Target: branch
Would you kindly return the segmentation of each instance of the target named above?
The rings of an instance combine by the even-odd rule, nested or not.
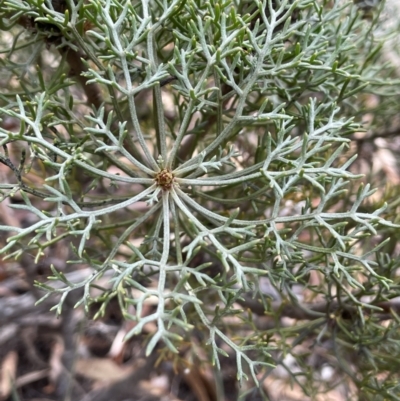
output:
[[[341,315],[353,315],[358,312],[356,306],[340,304],[337,302],[328,302],[288,304],[277,301],[270,303],[270,310],[266,310],[263,304],[259,301],[248,296],[244,296],[243,299],[238,299],[236,302],[242,306],[249,309],[255,314],[261,316],[268,314],[277,314],[281,316],[299,320],[314,320],[323,317],[327,317],[340,311]],[[400,313],[400,296],[389,301],[376,303],[371,305],[381,308],[381,311],[374,309],[373,314],[379,314],[381,319],[384,320],[392,317],[391,312]],[[371,310],[365,308],[365,313],[370,314]]]

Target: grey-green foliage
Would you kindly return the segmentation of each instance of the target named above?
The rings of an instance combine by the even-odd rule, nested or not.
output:
[[[349,135],[360,129],[364,98],[385,86],[386,95],[398,92],[397,81],[389,81],[391,69],[381,61],[381,42],[373,36],[378,23],[379,9],[367,18],[349,1],[293,0],[244,1],[142,1],[93,0],[74,2],[72,0],[62,7],[46,0],[8,0],[2,3],[1,114],[19,122],[17,132],[0,127],[1,144],[14,153],[0,159],[12,169],[18,183],[2,183],[3,198],[19,195],[22,202],[11,204],[11,208],[28,210],[33,217],[22,227],[1,226],[8,236],[1,253],[17,258],[23,251],[35,255],[37,260],[59,241],[72,246],[68,264],[92,267],[93,273],[81,282],[70,283],[63,272],[53,269],[54,278],[65,283],[60,289],[42,285],[47,295],[56,292],[62,296],[56,308],[59,313],[70,290],[83,288],[80,302],[88,308],[96,297],[103,305],[116,296],[127,319],[137,322],[129,337],[142,332],[145,323],[156,322],[157,330],[146,345],[149,354],[161,339],[175,353],[194,328],[206,333],[206,348],[217,365],[226,353],[225,342],[236,354],[239,379],[249,369],[255,380],[255,365],[280,363],[282,357],[268,354],[275,346],[286,352],[291,347],[293,331],[248,331],[249,316],[236,305],[244,293],[260,299],[269,311],[270,303],[260,287],[260,277],[266,277],[285,302],[298,304],[297,285],[330,303],[354,307],[353,321],[362,326],[365,312],[379,310],[377,303],[399,293],[393,273],[396,264],[390,260],[383,262],[374,256],[387,242],[380,236],[368,249],[363,242],[367,236],[376,236],[378,228],[395,226],[381,217],[385,207],[373,211],[363,208],[363,203],[374,190],[361,184],[357,193],[348,193],[348,183],[361,177],[350,170],[354,157],[348,151]],[[68,73],[68,55],[73,49],[85,68],[77,74],[84,76],[87,91],[95,86],[104,100],[98,107],[86,104],[73,73]],[[307,327],[308,336],[339,338],[340,328],[329,334],[329,328],[340,314],[320,313],[317,323]],[[232,315],[248,324],[233,334],[227,323]],[[141,316],[148,298],[157,297],[156,309],[148,315]],[[21,147],[29,153],[28,164],[17,167]],[[108,271],[109,287],[96,284]],[[311,285],[310,276],[319,277],[318,285]]]

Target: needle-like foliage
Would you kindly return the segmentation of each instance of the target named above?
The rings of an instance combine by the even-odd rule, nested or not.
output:
[[[147,355],[161,342],[174,353],[195,333],[201,333],[202,345],[215,365],[233,351],[239,380],[252,376],[256,384],[281,363],[309,397],[322,391],[296,347],[311,341],[335,357],[326,361],[368,395],[378,391],[387,399],[398,399],[399,389],[386,358],[399,351],[398,316],[392,308],[389,325],[382,324],[383,304],[400,294],[395,272],[400,263],[382,252],[389,240],[378,233],[399,230],[385,215],[385,204],[372,210],[364,205],[374,191],[351,166],[357,156],[349,150],[352,134],[361,131],[366,102],[373,96],[396,96],[400,89],[390,65],[384,63],[382,44],[385,39],[379,26],[381,6],[366,9],[345,0],[208,0],[94,0],[82,1],[4,0],[0,6],[2,34],[0,114],[4,120],[0,128],[1,162],[9,168],[11,180],[0,185],[3,196],[16,213],[27,213],[25,225],[0,227],[8,235],[1,254],[16,258],[27,252],[37,261],[60,243],[69,248],[68,269],[90,266],[93,273],[80,282],[70,282],[62,270],[52,269],[57,285],[37,283],[48,295],[60,294],[55,309],[61,314],[63,303],[73,289],[81,292],[79,304],[87,309],[95,300],[103,303],[100,314],[111,299],[117,297],[125,317],[136,322],[128,337],[141,334],[149,322],[157,327],[147,339]],[[255,314],[272,316],[276,326],[265,330],[257,326]],[[284,363],[287,353],[296,356],[301,378]],[[357,353],[363,364],[348,360],[345,350]],[[294,323],[282,324],[282,316],[294,317]],[[375,371],[387,372],[386,377],[376,378]],[[151,299],[152,311],[143,313]]]

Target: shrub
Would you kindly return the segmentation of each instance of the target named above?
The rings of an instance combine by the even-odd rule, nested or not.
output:
[[[323,348],[320,365],[329,365],[341,377],[355,384],[366,398],[378,392],[388,399],[397,399],[393,353],[398,351],[398,317],[390,302],[399,294],[396,257],[388,251],[388,232],[398,236],[398,227],[385,216],[385,205],[365,202],[374,191],[360,180],[361,175],[351,166],[356,157],[350,146],[354,133],[359,132],[371,98],[394,99],[399,86],[391,66],[384,62],[382,44],[386,37],[379,25],[381,6],[367,10],[348,1],[309,0],[161,1],[90,0],[86,2],[27,0],[6,0],[1,5],[3,34],[1,111],[3,120],[0,136],[4,152],[0,159],[10,170],[7,183],[0,184],[3,197],[17,213],[26,213],[23,227],[1,225],[8,238],[1,251],[9,258],[31,253],[37,262],[60,244],[69,249],[64,270],[52,267],[52,278],[64,285],[36,284],[46,292],[42,300],[55,293],[60,295],[55,308],[59,314],[70,291],[81,290],[77,306],[101,302],[100,315],[112,298],[117,298],[125,318],[137,322],[127,338],[141,334],[146,324],[153,322],[158,328],[146,338],[148,355],[160,341],[174,354],[195,334],[215,365],[232,351],[236,358],[238,380],[252,376],[256,383],[276,365],[282,365],[308,396],[326,390],[312,371],[309,346]],[[65,272],[89,266],[94,272],[79,282],[70,282]],[[262,328],[257,314],[270,316],[267,329]],[[298,372],[284,361],[289,354],[295,357]],[[143,313],[150,298],[158,300],[150,313]]]

